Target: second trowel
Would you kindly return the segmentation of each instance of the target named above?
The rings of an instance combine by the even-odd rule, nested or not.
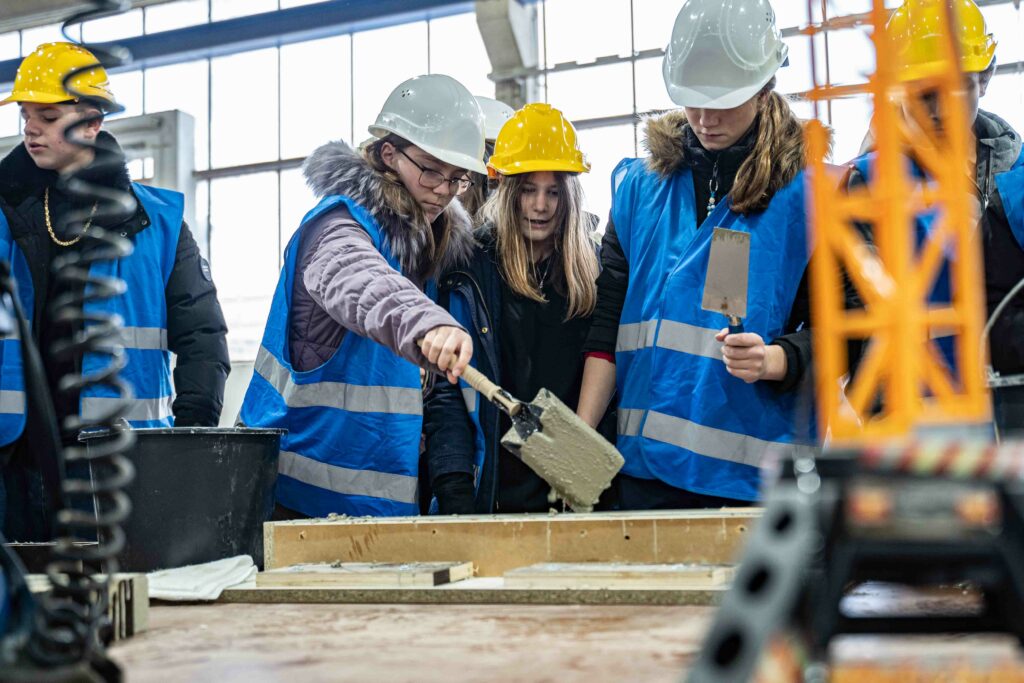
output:
[[[750,233],[718,227],[713,232],[702,301],[702,309],[720,313],[728,318],[729,335],[744,332],[743,321],[747,313],[747,301],[750,247]]]

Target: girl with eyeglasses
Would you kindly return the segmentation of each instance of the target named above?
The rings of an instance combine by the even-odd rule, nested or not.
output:
[[[247,426],[286,428],[281,441],[276,518],[330,515],[402,516],[418,514],[418,469],[422,414],[420,367],[440,370],[454,383],[473,355],[473,342],[461,324],[427,296],[436,274],[465,262],[473,250],[471,220],[455,197],[470,188],[469,171],[484,172],[484,123],[480,106],[464,86],[446,75],[428,75],[405,81],[392,92],[369,131],[377,138],[357,152],[341,141],[324,144],[305,161],[305,179],[322,201],[308,213],[285,251],[285,260],[251,382],[239,417]]]
[[[498,133],[489,167],[500,182],[482,210],[483,222],[469,266],[450,269],[439,279],[439,299],[470,332],[476,351],[474,366],[520,399],[532,399],[540,388],[547,388],[571,407],[577,403],[583,367],[582,350],[597,296],[596,283],[599,268],[593,218],[582,210],[583,195],[578,175],[591,169],[576,143],[576,131],[560,112],[546,104],[528,104],[513,115]],[[550,487],[514,455],[500,447],[500,437],[510,427],[508,419],[467,387],[441,383],[435,386],[425,401],[427,463],[439,513],[545,512],[554,504],[547,499]],[[606,435],[614,435],[614,420],[607,420]]]

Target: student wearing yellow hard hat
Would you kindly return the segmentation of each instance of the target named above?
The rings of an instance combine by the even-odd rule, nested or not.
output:
[[[439,301],[470,330],[476,351],[475,367],[516,396],[533,397],[541,387],[549,389],[570,407],[576,405],[582,373],[582,350],[596,301],[597,254],[593,233],[596,221],[583,211],[583,195],[578,175],[591,169],[578,144],[575,129],[561,112],[547,104],[528,104],[511,116],[498,133],[489,167],[499,184],[481,211],[484,221],[470,265],[452,270],[440,279]],[[426,460],[440,513],[547,512],[549,486],[515,456],[501,447],[500,438],[509,425],[506,418],[474,392],[449,385],[436,385],[425,403]],[[611,437],[615,429],[609,419],[606,432]]]
[[[93,225],[119,233],[133,242],[134,253],[118,260],[113,269],[127,284],[126,292],[111,299],[107,308],[124,319],[127,366],[120,372],[135,394],[127,418],[134,427],[215,426],[219,421],[225,382],[229,369],[225,324],[208,267],[183,219],[183,196],[178,192],[132,183],[116,140],[101,127],[104,113],[118,108],[104,69],[90,52],[75,44],[60,42],[40,45],[20,63],[12,93],[1,102],[21,109],[24,142],[0,162],[0,259],[10,261],[35,342],[42,350],[46,374],[59,422],[72,415],[94,420],[108,409],[108,399],[93,386],[80,392],[60,388],[61,378],[96,366],[91,354],[59,357],[49,353],[55,342],[79,333],[80,325],[58,322],[49,312],[56,297],[79,294],[82,288],[56,281],[51,268],[55,259],[94,248],[99,244],[89,232]],[[0,341],[0,441],[6,498],[0,490],[0,516],[6,507],[4,534],[9,540],[49,541],[51,520],[46,514],[40,474],[28,443],[40,443],[40,426],[27,416],[19,347],[22,340],[8,337]],[[76,168],[93,184],[131,194],[138,204],[130,215],[109,216],[92,200],[71,196],[61,180]],[[72,211],[88,217],[74,234],[67,227]],[[65,139],[65,130],[77,124],[68,135],[97,148],[83,147]],[[170,353],[177,354],[172,387]],[[77,433],[64,433],[65,442],[75,441]]]
[[[987,217],[982,226],[988,307],[989,315],[1024,274],[1024,255],[1020,247],[1024,236],[1016,240],[1006,217],[998,188],[1012,196],[1016,181],[1002,176],[1024,164],[1020,134],[999,116],[980,108],[980,99],[987,91],[996,67],[996,42],[989,32],[983,13],[974,0],[955,0],[952,4],[968,122],[975,144],[970,147],[970,167],[964,170],[971,178],[981,211]],[[887,31],[896,48],[899,74],[925,106],[930,118],[918,124],[930,135],[942,137],[939,101],[934,92],[925,87],[927,79],[943,68],[942,14],[948,11],[947,0],[907,0],[890,16]],[[997,320],[992,335],[991,357],[995,369],[1004,374],[1018,374],[1024,371],[1024,299],[1015,297]],[[994,391],[996,420],[1004,431],[1024,428],[1024,389],[1012,387]],[[851,188],[864,183],[871,173],[872,153],[867,153],[853,162],[849,182]],[[948,264],[943,266],[931,295],[932,302],[943,303],[951,299]],[[935,340],[951,368],[955,366],[952,337],[939,337]],[[933,216],[920,216],[917,222],[918,246],[931,234]],[[911,167],[922,182],[928,182],[927,174],[914,162]],[[909,107],[904,104],[905,117],[912,117]]]

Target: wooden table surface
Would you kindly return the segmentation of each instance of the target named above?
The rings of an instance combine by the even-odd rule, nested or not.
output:
[[[212,604],[150,607],[150,630],[114,647],[111,654],[124,668],[128,682],[229,681],[299,683],[313,681],[459,682],[463,681],[589,683],[632,681],[678,683],[687,661],[695,654],[714,609],[706,607],[479,605]]]
[[[112,648],[113,657],[123,665],[128,682],[229,681],[298,683],[328,681],[453,683],[466,681],[551,683],[678,682],[698,650],[714,611],[714,607],[634,605],[233,604],[169,605],[162,603],[150,607],[150,630]],[[1014,638],[992,635],[953,635],[941,637],[902,637],[854,636],[837,639],[832,646],[833,680],[837,683],[904,683],[920,681],[1024,681],[1024,658]],[[955,588],[931,590],[872,584],[855,588],[845,600],[845,609],[860,614],[950,611],[967,613],[979,605],[979,597]],[[906,666],[926,674],[924,678],[908,678]]]

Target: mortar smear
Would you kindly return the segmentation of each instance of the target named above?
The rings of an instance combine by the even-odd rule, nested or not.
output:
[[[541,477],[576,511],[589,512],[624,464],[624,460],[615,447],[589,426],[547,389],[541,389],[532,404],[541,409],[541,430],[530,435],[524,440],[513,426],[502,438],[502,444],[518,456]]]

